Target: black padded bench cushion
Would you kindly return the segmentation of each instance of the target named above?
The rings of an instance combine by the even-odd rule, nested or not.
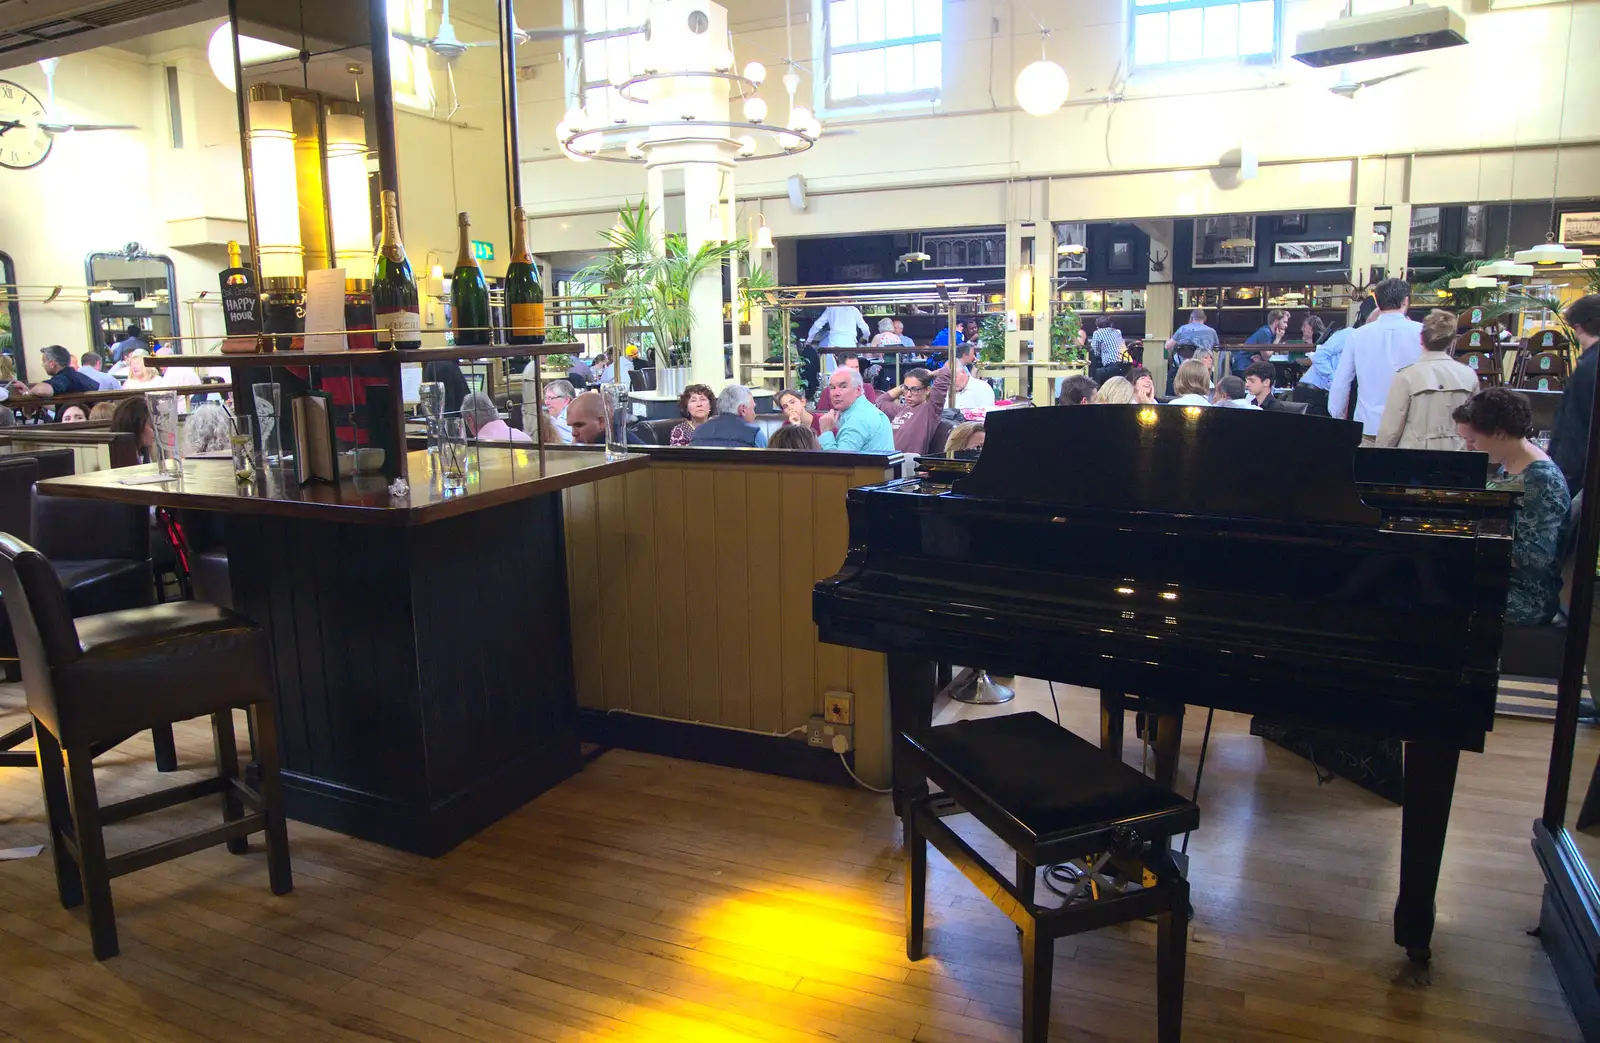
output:
[[[917,737],[900,736],[906,752],[936,782],[1003,839],[1024,841],[1029,846],[1042,846],[1077,835],[1121,825],[1132,828],[1148,841],[1192,829],[1198,822],[1198,806],[1161,787],[1135,769],[1034,711],[952,723],[932,728]]]

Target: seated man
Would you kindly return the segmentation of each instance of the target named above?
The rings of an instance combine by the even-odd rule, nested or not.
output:
[[[1271,362],[1259,361],[1250,364],[1244,371],[1244,386],[1251,399],[1264,411],[1283,410],[1284,406],[1273,394],[1273,381],[1277,371]]]
[[[755,411],[753,396],[748,388],[739,384],[730,384],[717,395],[716,413],[696,427],[688,445],[695,447],[767,447],[766,432],[754,423]]]
[[[949,391],[950,382],[949,369],[941,368],[936,375],[920,367],[905,373],[902,384],[892,389],[879,399],[877,406],[891,421],[895,450],[921,455],[927,453]]]
[[[1079,374],[1065,378],[1062,383],[1056,404],[1061,406],[1089,404],[1097,391],[1096,383],[1086,375]]]
[[[572,443],[574,438],[568,419],[569,406],[577,394],[570,380],[558,379],[544,385],[543,394],[544,409],[555,430],[560,441],[564,443]],[[523,430],[531,435],[534,416],[539,412],[532,402],[535,385],[531,373],[525,370],[523,377]],[[540,360],[536,358],[529,363],[529,367],[537,366]]]
[[[468,436],[485,441],[531,442],[532,438],[525,432],[511,428],[500,416],[491,398],[480,392],[469,392],[463,399],[461,413]]]
[[[14,381],[9,390],[14,395],[29,394],[38,397],[91,392],[99,390],[97,383],[72,367],[72,356],[66,348],[53,344],[40,350],[41,362],[48,379],[30,387],[19,381]]]
[[[1216,406],[1251,409],[1260,410],[1259,406],[1247,394],[1244,380],[1237,376],[1231,375],[1218,380],[1212,402]]]
[[[882,393],[866,380],[859,354],[851,349],[837,352],[838,365],[852,368],[863,373],[863,392],[870,403],[876,403]],[[817,412],[825,412],[833,408],[831,396],[831,388],[825,387],[819,391],[817,398]]]
[[[890,453],[896,451],[894,434],[888,416],[864,397],[861,373],[849,367],[841,367],[833,372],[829,380],[833,409],[818,416],[821,449],[859,452]]]
[[[603,403],[599,392],[587,391],[576,396],[564,409],[564,414],[569,424],[573,442],[577,444],[603,444],[606,439],[606,427]]]

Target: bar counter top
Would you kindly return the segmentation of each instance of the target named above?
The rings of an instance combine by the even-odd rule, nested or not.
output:
[[[427,451],[411,452],[408,465],[413,478],[407,498],[391,499],[387,480],[378,475],[347,478],[337,484],[313,482],[300,486],[278,474],[267,474],[250,483],[237,483],[229,459],[187,459],[181,480],[128,483],[154,473],[156,465],[117,468],[40,481],[36,487],[44,494],[156,506],[363,524],[414,525],[457,516],[599,480],[648,466],[649,457],[636,453],[608,463],[601,452],[546,448],[546,473],[541,477],[537,452],[531,449],[479,446],[478,465],[464,490],[444,492],[437,477],[431,479]]]

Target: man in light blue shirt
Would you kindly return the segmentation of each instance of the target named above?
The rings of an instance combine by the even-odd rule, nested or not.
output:
[[[819,441],[824,450],[877,453],[894,453],[895,447],[892,426],[888,417],[868,400],[863,392],[863,382],[858,370],[848,367],[841,367],[832,373],[828,384],[834,409],[818,418],[821,433]]]
[[[1356,403],[1351,419],[1363,424],[1363,442],[1375,442],[1390,386],[1396,371],[1420,358],[1422,350],[1421,324],[1405,316],[1409,303],[1409,285],[1404,279],[1390,278],[1379,283],[1374,292],[1378,314],[1346,338],[1330,387],[1328,409],[1332,417],[1343,418],[1349,403],[1352,379],[1356,385]]]
[[[122,385],[120,380],[108,373],[103,372],[103,359],[96,351],[85,352],[80,356],[78,370],[83,375],[96,382],[100,390],[119,390]]]

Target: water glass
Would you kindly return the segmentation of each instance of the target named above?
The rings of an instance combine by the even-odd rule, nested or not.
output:
[[[181,477],[183,469],[182,443],[179,436],[179,418],[178,395],[172,391],[146,392],[146,399],[150,414],[150,421],[154,434],[153,459],[160,474]]]
[[[258,452],[254,437],[254,419],[246,414],[231,418],[231,426],[229,432],[229,444],[236,481],[242,483],[252,481],[260,469]]]
[[[275,468],[282,465],[282,451],[280,422],[280,404],[281,386],[276,383],[258,383],[251,386],[257,429],[259,433],[260,458],[268,468]]]
[[[468,449],[465,422],[461,416],[442,417],[441,434],[439,445],[439,465],[442,487],[446,492],[465,489],[468,470]]]
[[[423,415],[426,421],[428,446],[430,453],[438,453],[441,434],[441,422],[444,408],[445,390],[442,382],[426,382],[419,385],[419,401]]]
[[[603,384],[599,390],[605,423],[605,456],[608,461],[617,460],[627,455],[625,430],[627,421],[624,386],[620,384]]]

